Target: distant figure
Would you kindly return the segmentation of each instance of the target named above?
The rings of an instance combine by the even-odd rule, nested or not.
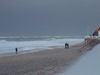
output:
[[[85,37],[85,44],[87,44],[87,39]]]
[[[67,43],[65,43],[65,48],[69,48],[69,44]]]
[[[16,54],[18,53],[18,48],[15,48]]]

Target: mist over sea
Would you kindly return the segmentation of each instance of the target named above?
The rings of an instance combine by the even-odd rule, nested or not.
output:
[[[76,44],[83,41],[84,39],[84,37],[82,36],[1,36],[0,39],[0,53],[2,53],[15,52],[15,48],[17,47],[19,51],[26,51],[33,52],[42,50],[51,49],[55,48],[55,47],[59,48],[64,47],[65,42],[66,43],[70,43],[68,44],[71,45]]]

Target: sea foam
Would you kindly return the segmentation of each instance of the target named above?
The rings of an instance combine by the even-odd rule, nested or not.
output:
[[[17,47],[19,51],[29,51],[29,50],[33,52],[36,51],[38,51],[46,49],[52,49],[54,46],[59,47],[64,47],[65,42],[66,43],[70,43],[68,44],[71,45],[76,44],[83,41],[85,39],[77,38],[72,38],[65,36],[52,36],[54,37],[50,36],[42,36],[40,37],[35,36],[31,37],[0,37],[0,53],[2,53],[15,52],[15,48]]]

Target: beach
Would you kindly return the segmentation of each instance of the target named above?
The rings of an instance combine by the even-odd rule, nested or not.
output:
[[[63,70],[59,73],[55,75],[100,75],[100,65],[99,67],[100,63],[100,58],[99,60],[100,56],[100,44],[96,45],[94,48],[90,49],[92,50],[86,53],[78,60],[72,65],[67,69],[66,69]]]
[[[67,49],[63,48],[57,48],[50,50],[45,50],[37,52],[28,53],[24,54],[18,54],[11,56],[6,56],[0,57],[0,75],[54,75],[62,70],[67,67],[67,68],[70,67],[71,63],[72,64],[84,54],[88,51],[89,51],[98,43],[92,43],[94,42],[93,40],[90,44],[89,42],[88,45],[86,45],[83,43],[72,46],[71,47]]]

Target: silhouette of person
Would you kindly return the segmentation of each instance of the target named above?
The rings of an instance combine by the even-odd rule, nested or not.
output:
[[[65,48],[69,48],[69,44],[67,43],[65,43]]]
[[[18,48],[15,48],[16,54],[18,53]]]

